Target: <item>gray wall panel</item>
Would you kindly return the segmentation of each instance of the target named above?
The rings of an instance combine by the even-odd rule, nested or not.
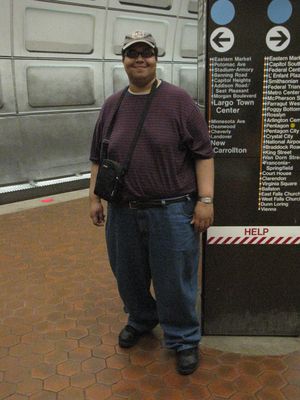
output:
[[[75,67],[68,66],[64,67],[27,67],[28,98],[30,107],[72,106],[94,105],[95,101],[94,86],[94,77],[93,70],[88,67]]]
[[[192,58],[196,59],[197,57],[197,24],[195,23],[186,23],[183,27],[181,40],[180,49],[180,54],[182,58]]]
[[[199,38],[198,43],[198,55],[202,55],[204,58],[205,54],[205,37],[204,39],[205,31],[205,18],[203,15],[202,18],[199,19],[198,24],[198,32],[196,32],[196,34],[198,37]]]
[[[174,53],[174,61],[184,62],[186,61],[195,63],[197,56],[197,22],[189,19],[179,19],[177,25],[175,40]]]
[[[173,74],[174,78],[173,80],[175,85],[179,86],[188,92],[192,98],[196,101],[197,99],[197,85],[195,85],[195,81],[197,81],[197,66],[195,65],[174,65],[174,70]]]
[[[109,62],[111,63],[105,63],[104,72],[105,78],[105,97],[107,97],[123,88],[128,85],[128,79],[122,63],[115,63]]]
[[[180,12],[180,16],[193,18],[197,18],[197,15],[199,7],[198,4],[198,0],[182,0],[181,5]],[[204,1],[200,0],[201,4],[204,3],[202,2]],[[199,8],[202,10],[202,7]]]
[[[77,14],[70,12],[52,11],[31,8],[27,8],[25,12],[25,48],[28,52],[65,53],[69,53],[88,54],[92,53],[94,49],[93,37],[95,20],[93,16],[84,14]],[[60,29],[63,25],[65,29]],[[81,29],[77,29],[80,25]],[[46,30],[45,27],[50,28]]]
[[[74,6],[72,7],[60,4],[39,2],[31,0],[25,0],[22,2],[14,2],[14,12],[15,16],[14,31],[14,41],[16,54],[21,56],[48,57],[65,57],[78,56],[86,58],[101,58],[103,55],[103,44],[105,20],[105,10],[90,8],[85,8]]]
[[[180,69],[179,74],[179,86],[187,91],[196,102],[197,99],[197,86],[195,85],[195,81],[197,78],[197,71],[196,67],[184,67]]]
[[[121,47],[125,34],[137,30],[141,30],[151,32],[155,35],[160,56],[162,56],[163,61],[168,61],[172,59],[173,44],[173,40],[175,33],[175,22],[173,18],[160,16],[159,20],[156,16],[150,16],[146,14],[138,14],[128,13],[124,11],[122,12],[109,11],[108,15],[108,19],[105,50],[105,58],[118,58],[121,53]]]
[[[197,15],[198,11],[198,1],[196,0],[189,0],[188,3],[187,9],[188,13],[192,14]]]
[[[133,12],[138,11],[146,13],[156,13],[176,16],[179,12],[180,6],[180,0],[109,0],[109,8],[114,8],[127,10]]]
[[[120,5],[126,5],[145,6],[151,8],[156,8],[166,10],[170,10],[172,7],[173,0],[123,0],[119,0]]]
[[[24,155],[23,145],[18,123],[18,117],[10,117],[6,118],[0,118],[0,186],[26,181],[26,177],[24,167],[22,161],[26,155]]]
[[[0,60],[0,115],[5,114],[13,114],[16,112],[15,105],[15,101],[13,85],[12,70],[11,60],[4,59]]]
[[[33,116],[33,115],[20,117],[21,121],[21,125],[22,139],[24,143],[24,151],[26,155],[25,166],[28,180],[40,180],[79,173],[88,171],[90,167],[89,156],[91,137],[97,117],[99,111],[88,113],[78,113],[58,114]]]
[[[17,88],[17,95],[20,113],[36,111],[51,111],[69,109],[83,109],[87,108],[92,109],[99,108],[104,100],[104,96],[102,84],[103,80],[102,66],[102,62],[73,61],[31,60],[16,60],[15,64]]]
[[[205,76],[206,72],[205,67],[205,61],[201,62],[199,60],[197,70],[198,70],[198,74],[196,80],[197,78],[198,84],[197,83],[198,91],[198,96],[199,102],[203,107],[205,106],[206,96],[206,88],[205,81],[206,77]]]
[[[1,37],[0,44],[0,56],[10,56],[11,54],[11,44],[10,23],[10,1],[8,0],[1,0],[0,11],[0,39]]]
[[[55,2],[56,3],[69,3],[70,5],[71,6],[75,4],[79,5],[88,6],[93,6],[105,8],[107,5],[108,0],[47,0],[38,0],[36,1],[41,1],[46,2],[44,1],[51,3]]]

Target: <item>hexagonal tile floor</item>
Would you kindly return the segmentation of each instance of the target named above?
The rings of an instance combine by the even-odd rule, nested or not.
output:
[[[222,400],[300,400],[300,352],[277,356],[249,356],[202,347],[200,368],[191,376],[179,376],[174,369],[175,361],[173,353],[162,348],[161,343],[162,334],[159,328],[155,329],[152,335],[145,336],[135,348],[128,350],[120,349],[117,344],[118,333],[126,321],[106,254],[103,229],[94,228],[88,218],[88,202],[85,198],[1,216],[0,233],[1,249],[0,266],[0,399],[21,400],[115,400],[119,399],[144,400]]]

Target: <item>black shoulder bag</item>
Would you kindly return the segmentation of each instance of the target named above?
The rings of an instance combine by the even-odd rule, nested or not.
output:
[[[144,108],[134,137],[131,144],[125,163],[122,165],[116,161],[107,158],[109,141],[120,105],[129,87],[125,88],[120,97],[106,135],[102,143],[101,147],[100,164],[95,185],[94,193],[101,198],[109,202],[118,202],[121,198],[121,194],[124,182],[124,177],[128,170],[133,152],[136,145],[144,123],[151,102],[154,96],[157,83],[156,79],[152,85],[152,87]]]

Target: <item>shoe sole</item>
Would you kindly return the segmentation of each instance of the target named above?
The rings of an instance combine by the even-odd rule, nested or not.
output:
[[[149,333],[148,331],[146,332],[140,333],[140,335],[136,337],[136,339],[132,342],[121,341],[123,340],[121,339],[119,339],[119,346],[122,348],[130,348],[136,345],[142,336],[143,336],[148,333]]]
[[[122,348],[130,348],[134,346],[138,343],[139,339],[139,338],[133,343],[131,343],[123,342],[119,340],[119,346]]]
[[[158,323],[154,325],[153,328],[150,329],[141,333],[136,339],[134,342],[134,343],[123,342],[120,338],[118,343],[121,348],[130,348],[136,345],[142,336],[146,335],[151,333],[153,329],[157,326]]]
[[[177,368],[177,372],[182,375],[187,375],[191,374],[197,370],[198,366],[197,364],[197,366],[189,369],[182,370]]]

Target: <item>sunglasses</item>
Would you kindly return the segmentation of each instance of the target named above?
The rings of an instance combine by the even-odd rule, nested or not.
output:
[[[138,58],[140,54],[142,58],[150,58],[154,56],[155,54],[154,50],[150,48],[145,48],[144,50],[140,51],[138,51],[134,49],[129,49],[126,51],[125,52],[125,56],[129,57],[127,58],[133,58],[131,59]]]

